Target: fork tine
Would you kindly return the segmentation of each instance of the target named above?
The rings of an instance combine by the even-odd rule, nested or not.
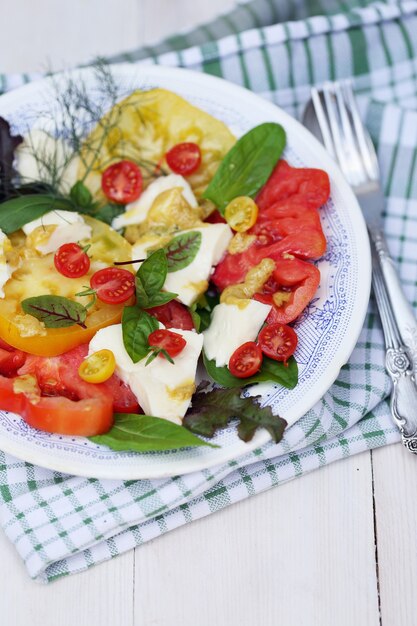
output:
[[[336,155],[331,133],[327,117],[323,106],[322,99],[320,93],[317,88],[313,87],[311,90],[311,96],[314,108],[319,125],[322,135],[324,144],[328,152],[332,157],[334,159],[336,159]]]
[[[334,83],[333,86],[335,96],[338,108],[341,126],[343,131],[344,151],[349,161],[349,182],[353,185],[359,185],[366,182],[366,174],[361,164],[361,157],[358,151],[357,143],[354,136],[352,125],[348,110],[340,84],[341,83]]]
[[[326,83],[323,87],[323,95],[326,111],[335,148],[336,158],[343,172],[351,184],[354,182],[350,178],[350,169],[346,153],[344,142],[344,138],[342,134],[342,129],[340,121],[336,97],[331,83]]]
[[[369,177],[373,180],[379,179],[379,168],[377,158],[374,147],[364,128],[350,81],[345,81],[342,85],[343,94],[352,118],[353,125],[359,149],[359,153],[365,169]]]

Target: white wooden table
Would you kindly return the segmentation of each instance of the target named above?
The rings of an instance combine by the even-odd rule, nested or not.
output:
[[[396,445],[341,461],[170,533],[112,561],[46,587],[31,583],[13,548],[0,532],[0,624],[6,626],[195,626],[378,626],[412,626],[417,623],[417,513],[417,459]],[[73,0],[15,0],[5,8],[10,27],[2,29],[0,40],[0,70],[9,72],[73,65],[98,53],[104,55],[128,49],[191,26],[233,6],[233,0]]]

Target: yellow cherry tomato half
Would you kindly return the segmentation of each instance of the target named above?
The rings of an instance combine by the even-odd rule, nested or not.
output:
[[[248,196],[241,196],[233,199],[226,207],[224,217],[231,228],[235,231],[241,233],[245,232],[251,228],[256,222],[258,214],[258,208],[253,199]]]
[[[78,372],[79,376],[85,381],[91,383],[102,383],[109,379],[115,371],[116,363],[114,355],[112,351],[107,349],[102,349],[90,355],[80,364]]]

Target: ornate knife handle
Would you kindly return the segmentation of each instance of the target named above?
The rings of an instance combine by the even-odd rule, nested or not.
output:
[[[399,428],[402,435],[403,444],[411,451],[417,454],[417,388],[412,366],[404,347],[403,345],[396,349],[392,348],[388,348],[386,355],[386,368],[393,382],[393,388],[391,398],[391,409],[394,420]]]
[[[379,261],[382,272],[387,293],[391,304],[391,308],[396,320],[398,329],[403,343],[407,350],[408,355],[411,360],[415,375],[417,374],[417,321],[412,307],[405,296],[394,261],[390,255],[384,235],[379,229],[370,228],[370,232]]]
[[[402,436],[403,444],[412,452],[417,454],[417,388],[415,374],[415,363],[413,364],[414,353],[411,346],[407,345],[401,335],[400,330],[388,293],[388,289],[382,267],[380,251],[371,246],[373,254],[373,268],[372,281],[376,301],[380,315],[386,343],[386,368],[393,382],[393,388],[391,398],[391,410],[393,419],[398,426]],[[394,273],[396,268],[392,266]]]

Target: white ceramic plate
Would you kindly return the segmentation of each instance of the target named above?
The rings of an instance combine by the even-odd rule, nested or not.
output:
[[[324,257],[319,263],[322,278],[318,293],[297,325],[299,344],[296,355],[299,366],[299,382],[295,390],[264,384],[256,389],[262,392],[263,403],[268,404],[291,425],[307,412],[326,392],[351,354],[361,330],[368,302],[370,286],[370,256],[365,224],[355,197],[336,166],[316,139],[299,123],[280,109],[246,90],[220,79],[191,71],[153,66],[114,65],[114,75],[123,93],[139,88],[147,89],[159,86],[176,92],[229,125],[237,135],[265,121],[281,123],[287,132],[287,147],[284,155],[292,165],[316,167],[326,170],[331,178],[331,198],[321,212],[328,248]],[[214,439],[221,447],[217,449],[200,448],[160,453],[115,452],[84,439],[50,434],[32,429],[17,415],[0,411],[0,447],[5,451],[29,462],[69,474],[112,479],[133,479],[171,476],[208,468],[245,454],[268,441],[270,435],[264,430],[258,431],[251,443],[246,444],[239,440],[233,426],[225,430]],[[34,124],[47,103],[53,107],[54,95],[50,80],[42,80],[0,97],[0,114],[12,123],[14,130],[24,133]],[[89,68],[72,73],[95,93],[95,75]]]

